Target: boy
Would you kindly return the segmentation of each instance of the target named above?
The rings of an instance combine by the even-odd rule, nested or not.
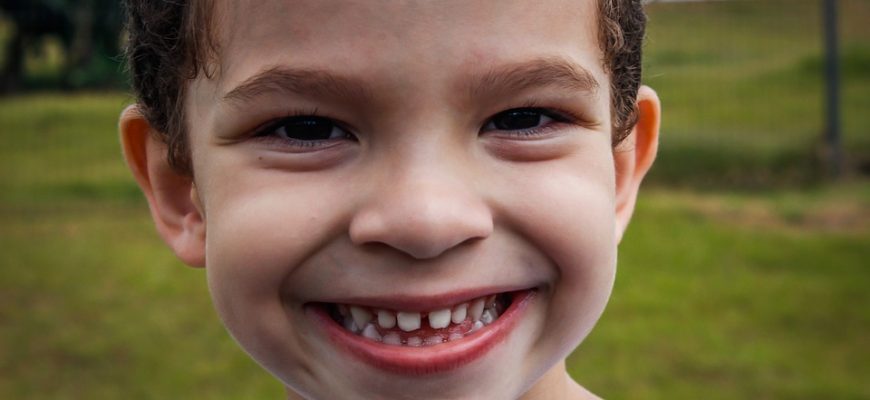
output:
[[[183,262],[204,267],[217,312],[236,341],[260,364],[287,385],[290,398],[343,399],[359,398],[544,399],[595,398],[566,374],[565,358],[588,334],[604,309],[615,275],[616,247],[631,217],[639,184],[656,156],[660,104],[653,90],[640,86],[640,46],[645,22],[639,0],[351,1],[292,0],[226,1],[180,4],[131,1],[129,57],[139,103],[122,112],[120,127],[124,156],[146,196],[159,233]]]

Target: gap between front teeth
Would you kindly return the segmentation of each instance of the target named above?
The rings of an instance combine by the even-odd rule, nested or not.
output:
[[[337,308],[342,326],[347,330],[371,340],[393,345],[401,345],[413,347],[429,346],[460,339],[495,321],[502,311],[495,295],[478,298],[471,302],[462,303],[452,307],[430,311],[426,313],[371,309],[361,306],[337,304]],[[427,337],[419,335],[407,334],[424,328],[423,324],[424,314],[429,328],[437,330],[446,330],[442,332],[432,332],[424,333]]]

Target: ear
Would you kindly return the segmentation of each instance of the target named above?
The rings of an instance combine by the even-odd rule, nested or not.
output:
[[[641,182],[653,163],[657,152],[661,112],[661,106],[657,94],[650,87],[642,86],[639,90],[637,98],[638,120],[629,137],[614,150],[614,157],[616,176],[616,240],[620,241],[628,225],[635,207],[638,192]]]
[[[197,192],[192,177],[179,173],[167,164],[167,147],[157,136],[137,105],[131,105],[122,112],[119,123],[120,139],[126,162],[147,199],[152,217],[158,232],[162,238],[182,261],[190,266],[201,267],[205,265],[205,223]]]

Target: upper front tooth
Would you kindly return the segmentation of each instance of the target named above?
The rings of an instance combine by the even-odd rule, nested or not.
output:
[[[467,315],[468,303],[462,303],[454,308],[452,312],[451,319],[452,323],[458,324],[465,320]]]
[[[357,326],[361,328],[366,326],[367,323],[371,320],[373,316],[371,312],[367,309],[355,306],[350,306],[349,308],[352,317]]]
[[[378,324],[383,328],[388,329],[395,327],[396,323],[396,316],[392,312],[384,310],[379,310],[377,313]]]
[[[432,328],[437,329],[444,328],[448,326],[451,320],[451,311],[448,307],[447,309],[443,309],[429,312],[428,317],[429,323]]]
[[[468,312],[470,314],[472,321],[476,321],[480,320],[480,318],[483,312],[484,306],[484,300],[485,299],[481,298],[474,301],[469,307]]]
[[[397,320],[399,328],[404,331],[408,332],[419,329],[421,324],[421,314],[418,312],[403,312],[399,311],[401,312],[397,312]]]

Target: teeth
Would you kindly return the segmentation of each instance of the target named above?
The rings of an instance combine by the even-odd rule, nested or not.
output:
[[[425,345],[429,346],[443,343],[444,342],[443,338],[439,335],[435,335],[427,338],[424,340]]]
[[[485,325],[487,325],[491,323],[495,320],[496,316],[494,313],[495,312],[490,309],[486,309],[482,314],[480,321],[481,322]]]
[[[484,299],[481,298],[476,300],[469,306],[468,313],[473,321],[477,321],[480,320],[484,307]]]
[[[465,320],[466,318],[468,307],[468,303],[464,303],[455,307],[452,313],[451,317],[451,321],[456,324],[458,324]]]
[[[448,307],[447,309],[445,309],[429,312],[428,317],[429,323],[432,328],[436,329],[445,328],[450,324],[451,320],[451,311]]]
[[[390,333],[385,334],[382,339],[383,343],[391,345],[401,345],[401,339],[398,333],[392,332],[388,332]]]
[[[498,319],[505,306],[497,302],[497,296],[491,295],[473,301],[456,305],[451,308],[447,308],[426,312],[411,312],[395,311],[342,304],[337,304],[338,320],[345,329],[368,339],[396,346],[407,346],[411,347],[430,346],[457,340],[481,329]],[[444,329],[453,324],[462,324],[465,320],[470,319],[471,328],[466,332],[444,332],[426,337],[418,336],[408,336],[399,331],[410,332],[416,331],[421,328],[424,314],[431,329]],[[397,327],[400,330],[386,331]]]
[[[421,316],[419,312],[397,312],[397,320],[399,328],[404,331],[407,332],[413,331],[419,329],[421,325]]]
[[[362,332],[362,336],[376,341],[381,341],[382,337],[373,324],[369,323],[365,327]]]
[[[355,306],[351,306],[349,307],[352,318],[358,327],[365,327],[368,322],[371,321],[373,316],[371,312],[367,309]]]
[[[343,325],[345,329],[354,333],[359,333],[360,329],[359,328],[353,320],[354,319],[348,318],[344,318]]]
[[[388,329],[395,327],[396,323],[396,316],[392,312],[384,310],[379,310],[377,313],[378,324],[383,328]]]

